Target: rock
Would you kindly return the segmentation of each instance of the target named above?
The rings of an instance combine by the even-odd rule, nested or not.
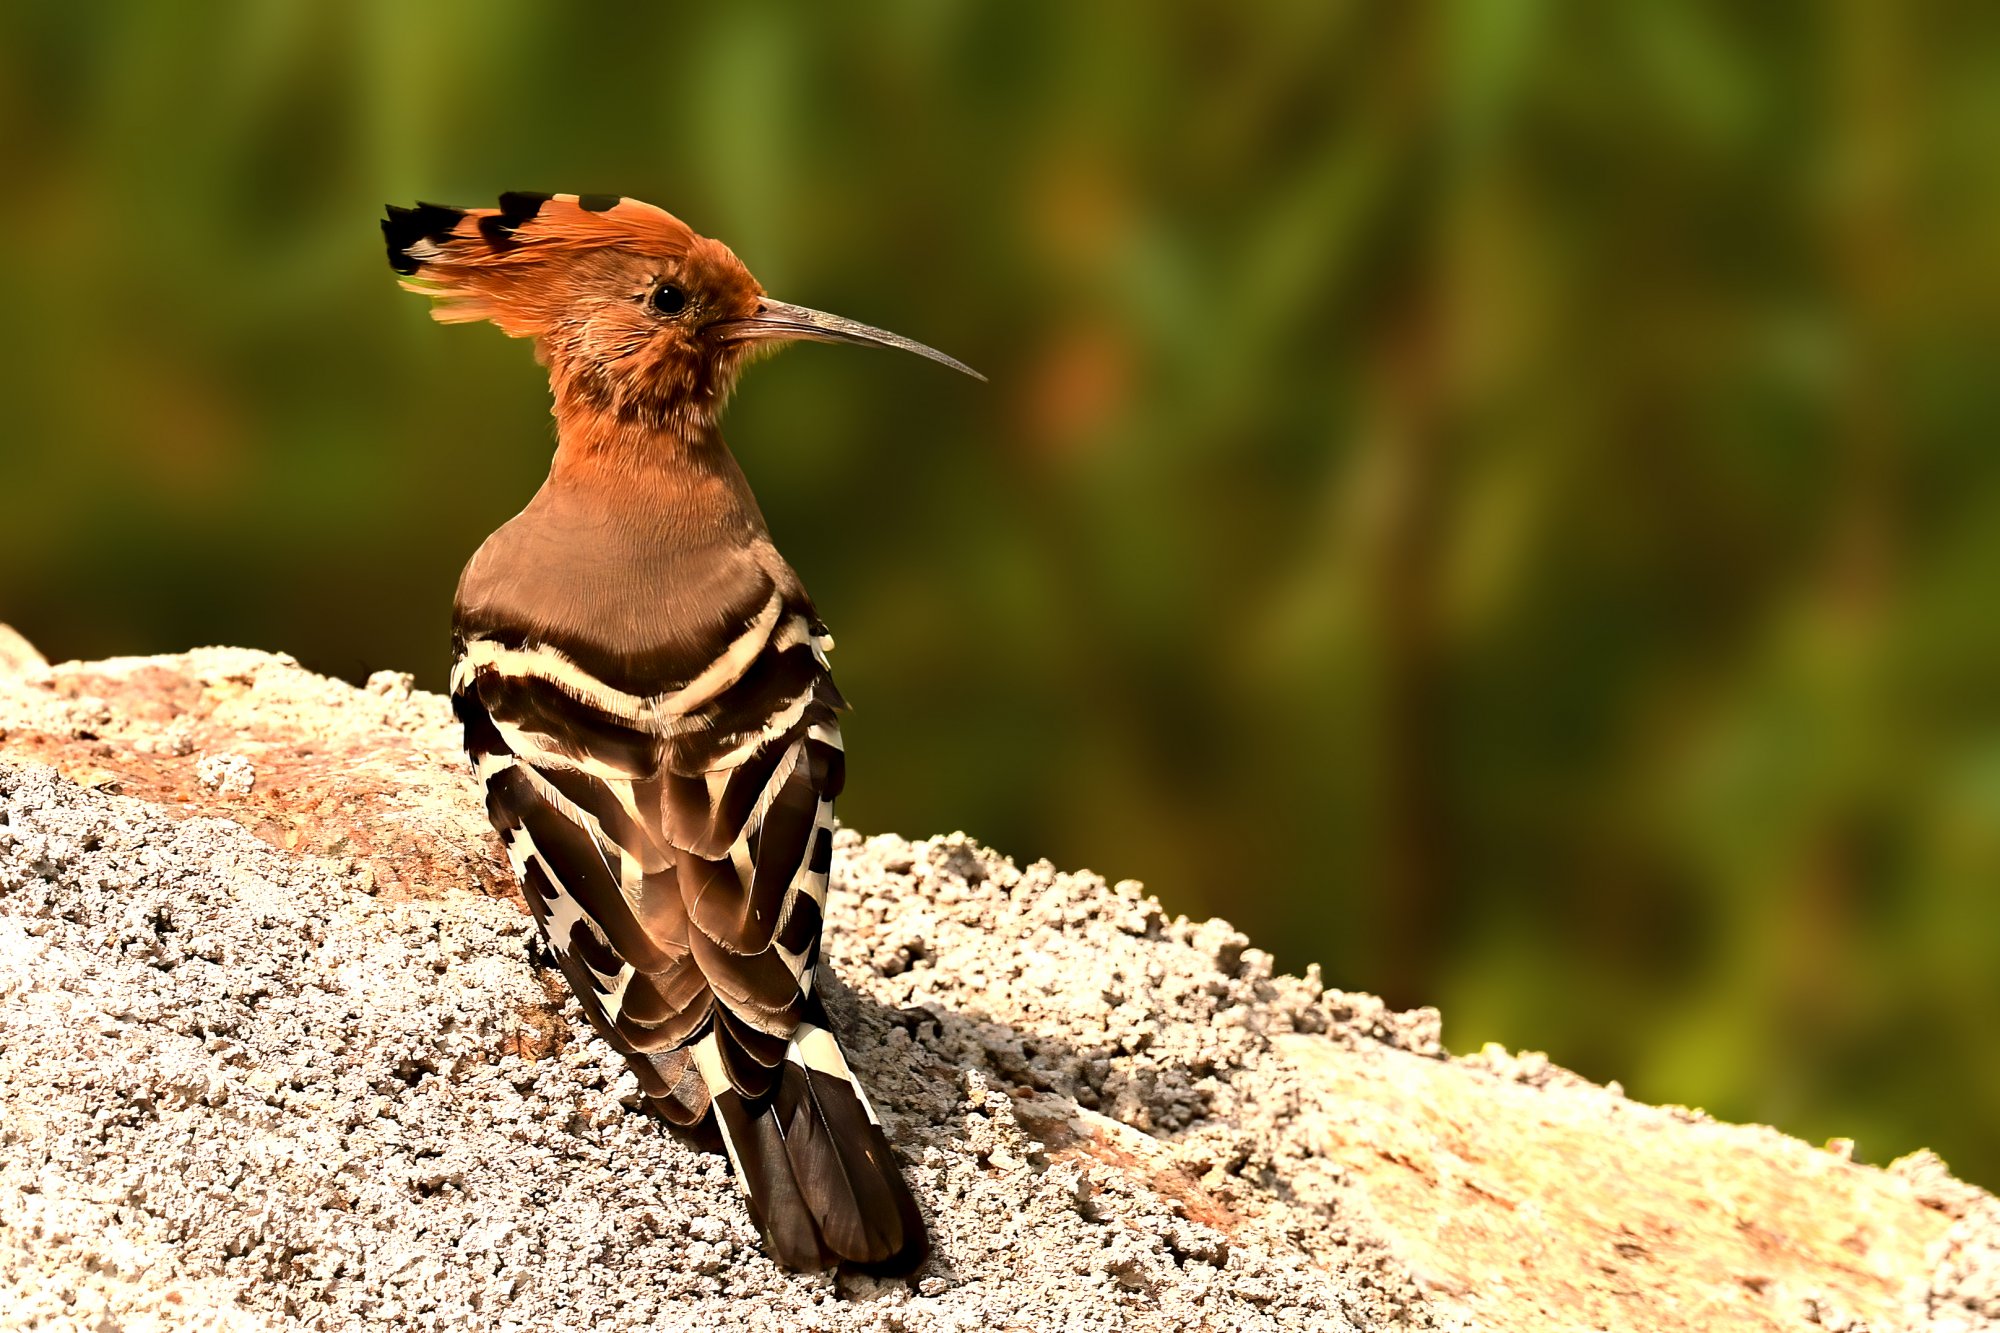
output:
[[[46,661],[27,639],[10,626],[0,622],[0,676],[24,674],[47,667]]]
[[[1537,1058],[1493,1050],[1455,1061],[1438,1045],[1438,1017],[1284,975],[1226,923],[1169,919],[1137,885],[1008,862],[959,834],[917,842],[840,832],[821,985],[933,1229],[937,1256],[909,1282],[787,1274],[765,1260],[721,1159],[693,1151],[632,1110],[631,1078],[567,1003],[497,855],[444,700],[385,674],[356,689],[263,653],[210,649],[0,675],[0,1323],[39,1328],[1327,1329],[2000,1330],[2000,1205],[1925,1155],[1883,1172],[1764,1130],[1636,1104]]]
[[[0,675],[0,757],[51,764],[82,785],[143,799],[173,818],[219,813],[279,849],[335,860],[376,893],[392,898],[427,898],[463,889],[513,896],[511,875],[461,759],[459,727],[440,697],[411,691],[392,673],[378,673],[367,690],[315,675],[285,656],[213,647],[178,656],[70,663],[21,676]]]
[[[254,788],[256,779],[255,766],[241,755],[205,755],[197,764],[196,775],[203,787],[226,797],[248,795]]]

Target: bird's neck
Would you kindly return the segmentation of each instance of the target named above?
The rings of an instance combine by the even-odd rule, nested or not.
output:
[[[563,393],[559,384],[552,412],[557,424],[557,465],[602,468],[635,474],[671,467],[684,462],[699,464],[704,457],[726,449],[712,413],[686,405],[595,401],[580,395]]]
[[[766,536],[766,524],[745,477],[713,422],[670,415],[664,419],[594,410],[564,410],[557,409],[557,445],[545,490],[590,497],[603,514],[629,530],[680,546],[701,545],[716,541],[750,541]]]
[[[547,365],[560,444],[576,455],[595,455],[607,464],[635,469],[656,462],[664,452],[699,452],[720,445],[717,421],[735,379],[729,368],[703,361],[682,360],[644,377],[617,373],[598,362],[580,359],[544,342],[538,345],[538,356]]]

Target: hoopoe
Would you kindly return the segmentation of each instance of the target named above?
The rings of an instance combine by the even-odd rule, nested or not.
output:
[[[634,1069],[647,1105],[673,1125],[725,1150],[771,1255],[789,1267],[907,1273],[927,1257],[926,1230],[867,1097],[844,1057],[814,984],[844,760],[828,633],[799,578],[774,547],[756,501],[716,422],[745,362],[784,341],[811,340],[902,348],[979,377],[953,358],[889,332],[769,298],[733,253],[659,208],[625,197],[508,193],[495,209],[391,206],[383,226],[390,264],[445,322],[491,321],[511,336],[532,338],[550,377],[558,437],[549,476],[524,510],[488,537],[465,568],[456,593],[451,698],[490,811],[535,918],[591,1025]]]

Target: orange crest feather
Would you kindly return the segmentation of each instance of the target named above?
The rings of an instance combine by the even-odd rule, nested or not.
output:
[[[593,251],[610,249],[672,261],[684,258],[698,238],[680,219],[651,204],[625,197],[511,192],[500,196],[500,208],[465,210],[420,202],[414,209],[390,205],[382,227],[392,268],[408,276],[403,287],[437,299],[432,316],[443,322],[492,321],[511,336],[541,337],[559,320],[566,302],[558,276],[566,265]]]

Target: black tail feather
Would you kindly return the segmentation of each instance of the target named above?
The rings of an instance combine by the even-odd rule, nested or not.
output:
[[[897,1253],[903,1246],[902,1223],[887,1177],[897,1174],[893,1162],[870,1161],[868,1138],[881,1139],[880,1131],[868,1121],[847,1081],[788,1062],[771,1107],[781,1127],[793,1170],[829,1248],[851,1261],[875,1262]]]
[[[713,1101],[753,1219],[764,1238],[768,1251],[781,1265],[801,1271],[820,1271],[830,1266],[840,1258],[824,1245],[794,1176],[778,1123],[768,1104],[753,1112],[732,1089],[715,1093]]]
[[[923,1263],[930,1251],[922,1216],[904,1181],[881,1128],[870,1119],[853,1085],[845,1078],[786,1059],[771,1097],[753,1109],[731,1089],[714,1096],[752,1212],[774,1258],[790,1267],[815,1271],[836,1263],[881,1276],[904,1276]]]

